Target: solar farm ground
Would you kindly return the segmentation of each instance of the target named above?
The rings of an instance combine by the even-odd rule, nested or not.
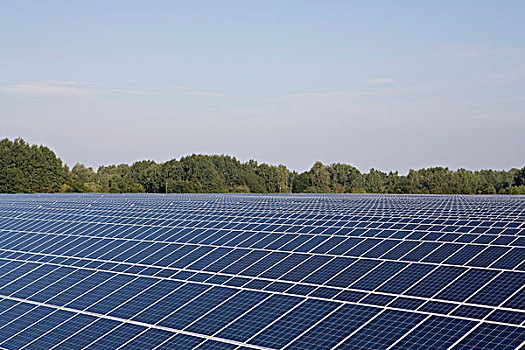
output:
[[[110,195],[106,194],[62,195],[0,195],[0,349],[449,349],[516,349],[525,344],[525,196],[331,195]]]

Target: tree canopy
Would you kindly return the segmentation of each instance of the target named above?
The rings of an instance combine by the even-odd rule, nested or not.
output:
[[[0,193],[104,192],[117,193],[139,192],[158,193],[211,193],[224,192],[269,193],[380,193],[445,194],[525,194],[525,168],[505,170],[485,170],[473,171],[464,169],[452,170],[442,167],[436,167],[409,171],[408,175],[400,175],[396,172],[387,173],[374,169],[365,173],[350,165],[338,163],[327,165],[316,161],[310,170],[300,173],[290,170],[284,165],[270,165],[252,160],[244,163],[229,155],[192,155],[159,163],[149,160],[136,162],[131,165],[125,164],[101,166],[96,170],[79,163],[75,164],[71,170],[48,147],[30,145],[20,138],[13,141],[6,139],[0,141]]]

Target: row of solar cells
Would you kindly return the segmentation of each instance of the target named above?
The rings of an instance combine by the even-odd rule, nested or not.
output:
[[[432,266],[439,263],[454,265],[471,265],[483,267],[487,265],[498,268],[522,270],[525,249],[519,248],[487,247],[480,245],[464,245],[444,244],[440,247],[426,243],[390,241],[372,242],[376,245],[360,243],[356,248],[350,243],[349,248],[341,243],[334,248],[326,251],[332,255],[321,254],[327,243],[316,247],[312,252],[317,254],[293,254],[278,251],[227,247],[205,246],[193,244],[162,243],[131,240],[99,238],[90,238],[74,236],[7,232],[3,231],[2,237],[3,249],[19,250],[36,253],[77,256],[90,258],[177,268],[190,267],[177,261],[191,261],[203,257],[204,261],[211,259],[224,259],[230,261],[246,257],[248,263],[253,264],[268,257],[275,256],[270,263],[276,263],[278,258],[296,257],[296,263],[315,259],[329,261],[335,259],[335,255],[351,255],[345,253],[347,248],[351,252],[363,245],[366,249],[360,248],[365,253],[360,255],[367,258],[375,258],[380,257],[384,260],[391,260],[425,262]],[[194,264],[196,269],[203,268],[199,261]],[[370,261],[370,263],[381,262],[379,258]],[[338,247],[343,247],[343,250],[333,251]],[[347,257],[347,261],[356,260]]]
[[[179,238],[191,233],[195,236],[200,234],[209,235],[220,232],[224,233],[233,231],[214,228],[206,228],[182,227],[174,228],[166,227],[105,224],[73,222],[1,219],[1,223],[4,229],[38,232],[97,235],[102,233],[119,237],[136,238],[158,240],[173,241],[172,236]],[[364,237],[373,236],[380,238],[426,241],[452,241],[499,245],[517,245],[525,243],[525,237],[486,234],[482,235],[463,234],[418,232],[398,230],[369,230],[356,236]],[[303,237],[308,240],[313,234],[293,233],[245,230],[232,230],[246,235],[255,233],[262,234],[279,234],[286,234],[291,238]],[[329,235],[324,232],[319,235]]]
[[[513,208],[503,206],[499,209],[480,203],[478,207],[473,207],[460,211],[453,210],[449,207],[438,208],[434,210],[421,209],[429,204],[425,201],[420,201],[417,208],[395,207],[380,209],[364,209],[370,204],[364,203],[354,203],[351,199],[346,201],[352,205],[334,205],[331,209],[323,208],[309,208],[308,203],[296,203],[288,205],[264,208],[257,208],[258,198],[247,205],[239,205],[235,204],[225,209],[222,204],[214,205],[204,205],[199,201],[194,201],[195,205],[187,205],[183,202],[175,200],[166,200],[155,207],[133,203],[129,204],[123,203],[108,206],[94,203],[88,203],[79,204],[72,208],[70,203],[64,203],[60,201],[41,205],[34,204],[28,205],[3,201],[0,196],[0,207],[1,211],[8,214],[14,211],[37,215],[42,218],[65,215],[78,215],[82,219],[93,217],[115,216],[139,219],[162,219],[196,221],[235,221],[241,223],[248,222],[300,224],[307,224],[329,226],[340,226],[346,222],[359,221],[382,224],[386,223],[391,224],[403,223],[408,224],[481,227],[505,227],[507,223],[512,222],[511,227],[518,222],[522,222],[525,214],[518,200]]]
[[[309,286],[293,293],[306,294],[319,293],[313,289],[325,286],[394,294],[403,293],[410,296],[439,299],[495,306],[505,303],[503,307],[523,309],[524,293],[519,293],[506,302],[504,302],[525,284],[525,274],[520,272],[479,269],[456,266],[440,266],[435,264],[410,263],[332,256],[277,252],[232,248],[130,241],[47,235],[17,234],[12,233],[2,237],[2,257],[46,261],[63,264],[66,260],[91,267],[95,263],[99,265],[109,262],[124,262],[127,269],[146,271],[157,276],[175,276],[182,268],[189,272],[202,272],[217,273],[231,277],[249,277],[236,282],[247,284],[251,282],[251,278],[289,282],[280,287],[292,291],[292,282]],[[334,298],[342,290],[335,289],[323,292]],[[40,253],[24,256],[23,252]],[[203,274],[203,278],[210,279],[210,274]],[[87,258],[74,260],[68,257]],[[163,269],[151,267],[168,267]]]
[[[139,197],[133,195],[86,197],[82,194],[78,203],[67,201],[68,196],[52,195],[44,195],[39,202],[32,200],[24,201],[24,196],[0,196],[0,200],[6,208],[25,208],[29,209],[43,207],[54,212],[66,207],[69,211],[76,208],[85,209],[88,204],[91,209],[100,210],[113,210],[135,216],[131,208],[138,212],[159,209],[165,212],[174,212],[172,204],[177,203],[177,208],[189,211],[196,215],[203,215],[201,208],[206,208],[209,213],[213,212],[242,214],[246,208],[253,216],[270,212],[277,216],[292,216],[301,218],[314,213],[321,218],[323,214],[330,214],[347,217],[351,213],[361,216],[373,215],[392,216],[399,212],[403,212],[410,216],[415,215],[428,218],[438,215],[442,218],[457,215],[467,215],[466,220],[475,215],[478,219],[484,217],[501,217],[505,219],[505,213],[523,217],[523,213],[520,204],[521,196],[507,197],[485,197],[461,196],[463,205],[459,206],[447,200],[452,197],[438,196],[434,197],[416,196],[400,201],[401,196],[371,196],[364,198],[350,195],[343,197],[339,200],[334,200],[335,196],[326,196],[318,201],[313,198],[305,198],[297,199],[286,196],[279,196],[273,197],[261,195],[251,197],[246,200],[237,198],[233,195],[209,195],[209,199],[196,195],[186,197],[173,195],[163,196],[157,196],[158,200],[151,202],[148,198],[155,198],[150,195]]]
[[[52,307],[31,305],[27,303],[4,299],[0,298],[0,340],[0,347],[8,349],[16,349],[26,347],[30,349],[61,349],[65,350],[86,349],[98,350],[123,348],[130,350],[134,349],[139,350],[159,348],[160,349],[201,349],[245,349],[230,344],[172,332],[155,328],[82,314],[70,311],[58,310]]]
[[[88,222],[113,222],[140,225],[191,227],[218,227],[230,229],[249,229],[266,231],[295,232],[290,230],[298,228],[304,233],[321,233],[325,229],[335,230],[343,234],[353,229],[382,229],[411,230],[444,232],[507,234],[519,234],[525,227],[523,223],[519,221],[478,220],[468,219],[444,219],[439,217],[431,219],[418,217],[410,218],[406,214],[402,217],[377,217],[330,215],[290,215],[261,215],[255,216],[246,214],[237,216],[216,214],[212,215],[198,215],[180,214],[176,215],[164,212],[152,215],[151,210],[143,213],[125,213],[109,211],[105,214],[83,210],[52,213],[46,208],[45,212],[40,210],[31,212],[15,211],[11,208],[0,213],[7,217],[15,215],[19,218],[27,217],[33,219],[81,221]]]
[[[514,242],[525,244],[525,229],[517,228],[482,228],[488,232],[469,232],[470,228],[460,228],[455,232],[440,231],[439,228],[426,230],[397,228],[384,229],[376,228],[349,228],[277,225],[251,223],[242,224],[227,222],[210,222],[202,221],[188,222],[180,226],[160,226],[145,222],[141,224],[129,223],[134,219],[116,218],[105,218],[109,220],[99,218],[91,222],[78,221],[72,216],[66,221],[31,218],[24,219],[20,218],[0,218],[0,224],[5,229],[13,229],[40,232],[72,233],[83,232],[115,232],[120,233],[127,230],[143,230],[147,227],[147,232],[152,233],[162,229],[161,235],[169,236],[169,233],[177,234],[197,230],[204,232],[203,230],[232,230],[265,233],[300,234],[304,236],[315,234],[346,236],[354,236],[407,239],[430,241],[454,241],[505,245]],[[505,230],[501,233],[489,232],[492,230]],[[120,221],[114,224],[110,221]]]
[[[299,223],[292,225],[279,223],[280,219],[262,218],[254,219],[250,222],[242,222],[224,217],[221,221],[204,220],[200,221],[166,220],[147,218],[138,219],[127,217],[110,216],[66,215],[49,215],[43,214],[10,212],[11,216],[3,216],[2,220],[8,220],[15,216],[19,219],[26,218],[33,220],[49,220],[56,221],[67,220],[68,222],[91,223],[103,222],[108,223],[155,226],[166,226],[172,228],[183,228],[187,227],[200,228],[217,228],[264,231],[269,232],[286,232],[344,234],[352,232],[361,233],[367,230],[374,232],[385,230],[394,230],[451,233],[482,233],[512,235],[519,235],[523,230],[519,222],[500,223],[504,226],[485,227],[477,226],[457,226],[429,225],[394,223],[368,222],[350,221],[335,226],[319,225],[303,225]]]
[[[249,203],[226,206],[221,203],[215,204],[209,204],[200,200],[195,200],[191,204],[169,197],[157,206],[143,205],[134,201],[124,202],[111,205],[89,202],[78,204],[73,204],[61,201],[55,201],[51,203],[26,203],[3,201],[0,195],[0,206],[4,211],[15,210],[22,210],[26,212],[33,212],[43,208],[50,214],[60,214],[66,212],[74,214],[96,214],[100,215],[116,213],[120,216],[139,217],[145,213],[153,211],[160,215],[170,214],[176,219],[194,219],[214,217],[249,218],[259,218],[270,217],[280,219],[294,219],[303,220],[307,219],[326,220],[353,220],[359,217],[364,217],[368,221],[389,218],[396,220],[401,216],[408,222],[412,219],[427,220],[423,223],[439,223],[448,222],[449,225],[461,220],[505,222],[517,217],[524,217],[518,201],[512,208],[501,202],[499,207],[487,206],[485,202],[476,207],[467,206],[462,210],[455,210],[449,206],[432,209],[427,209],[428,201],[415,201],[417,205],[413,207],[392,206],[387,208],[375,208],[370,206],[370,202],[355,202],[349,199],[336,205],[312,208],[308,202],[288,203],[285,198],[275,206],[260,206],[259,201],[265,197],[260,197]]]
[[[525,247],[520,246],[525,239],[523,237],[510,241],[511,246],[497,245],[487,245],[485,241],[470,244],[461,242],[426,242],[397,238],[374,238],[292,234],[264,233],[259,232],[201,229],[185,229],[178,231],[161,227],[149,228],[141,226],[111,226],[99,224],[88,225],[69,223],[65,225],[58,223],[51,224],[47,227],[39,227],[37,232],[54,231],[61,231],[61,234],[49,233],[32,233],[35,227],[17,227],[31,232],[0,231],[5,238],[10,240],[4,248],[14,249],[23,240],[32,246],[40,246],[45,243],[49,244],[46,248],[49,253],[58,245],[66,247],[79,245],[84,248],[92,246],[100,248],[108,245],[108,249],[119,246],[130,248],[136,245],[143,248],[156,247],[159,251],[165,249],[167,254],[174,250],[171,246],[177,248],[177,243],[208,246],[210,250],[218,246],[244,248],[248,250],[258,249],[269,251],[298,252],[302,253],[362,257],[404,261],[435,263],[476,267],[488,267],[497,269],[524,270]]]
[[[31,280],[27,273],[42,277],[28,284],[15,279],[0,290],[0,294],[46,304],[41,306],[5,299],[0,302],[0,338],[5,340],[0,346],[13,347],[30,342],[32,348],[49,348],[66,339],[59,348],[69,349],[80,348],[94,341],[91,348],[115,348],[110,335],[121,326],[120,322],[96,319],[93,315],[108,316],[134,321],[272,348],[307,349],[329,349],[335,346],[370,348],[372,344],[390,345],[410,331],[395,347],[404,349],[415,344],[439,347],[446,347],[456,342],[475,326],[479,327],[459,343],[468,348],[478,344],[488,332],[496,333],[488,341],[499,348],[516,348],[525,338],[522,328],[488,323],[480,324],[476,321],[364,306],[262,292],[112,273],[34,264],[22,264],[14,270]],[[115,341],[123,342],[145,331],[144,327],[128,325],[134,331],[127,335],[116,337]],[[73,335],[84,327],[91,327],[90,336],[81,340]],[[12,271],[14,262],[4,262],[0,269]],[[145,336],[134,341],[143,344],[156,338]],[[75,315],[75,310],[84,310],[92,315]],[[56,310],[45,305],[60,306],[65,310]],[[170,338],[167,334],[156,341]],[[359,330],[366,321],[369,326]],[[163,334],[159,330],[152,334]],[[164,344],[160,348],[170,348]]]
[[[54,277],[61,282],[60,288],[66,289],[70,287],[68,279],[62,281],[63,274],[56,274],[60,271],[68,271],[65,275],[73,271],[63,268],[72,267],[81,267],[90,271],[103,271],[130,274],[136,276],[153,276],[181,281],[185,280],[202,283],[238,287],[292,295],[301,295],[310,297],[360,303],[370,305],[387,306],[391,308],[411,310],[470,318],[487,317],[490,321],[521,325],[525,320],[525,312],[464,304],[456,299],[468,300],[468,292],[472,293],[483,284],[487,284],[490,279],[484,276],[480,282],[476,278],[482,275],[480,271],[466,273],[463,280],[439,295],[444,298],[450,297],[451,301],[445,301],[428,300],[422,297],[414,297],[409,295],[399,296],[388,291],[403,292],[402,286],[407,283],[415,284],[425,276],[425,272],[429,277],[417,287],[421,292],[429,293],[429,289],[423,288],[429,285],[445,271],[441,270],[431,277],[429,271],[413,271],[408,270],[398,276],[405,279],[401,284],[391,280],[386,287],[387,292],[378,291],[352,290],[334,287],[318,286],[310,284],[292,283],[279,280],[246,278],[234,275],[161,269],[133,264],[121,264],[81,259],[10,253],[1,253],[0,257],[19,260],[5,266],[4,270],[15,267],[16,271],[8,272],[2,278],[3,283],[12,283],[16,281],[10,288],[32,282],[32,278],[39,276],[44,270],[36,269],[38,265],[22,265],[26,261],[37,261],[41,263],[53,264],[55,271],[43,280],[54,281]],[[501,302],[509,298],[509,292],[495,298],[491,293],[505,288],[509,275],[504,278],[493,279],[493,283],[485,290],[485,298],[489,298],[493,302]],[[361,278],[360,283],[370,285],[381,284],[385,279],[384,273],[388,271],[387,265],[380,265],[375,271],[365,278]],[[514,298],[510,306],[515,307],[522,307],[522,296]],[[513,279],[511,289],[521,281]],[[417,276],[408,276],[409,273],[418,272]],[[458,290],[462,291],[459,297],[455,295]],[[29,274],[21,278],[21,272]],[[22,270],[18,270],[21,266],[25,266]],[[72,279],[73,284],[78,280]],[[438,294],[435,287],[434,294]],[[33,272],[28,273],[26,269]]]
[[[481,204],[476,208],[467,208],[462,211],[451,210],[449,207],[430,210],[424,207],[428,202],[420,202],[421,208],[391,207],[383,210],[375,209],[367,209],[367,203],[357,203],[362,206],[357,206],[350,200],[326,209],[310,210],[300,210],[308,207],[308,203],[295,203],[285,206],[262,208],[256,207],[260,198],[246,205],[234,205],[225,209],[223,205],[203,205],[203,201],[195,201],[195,205],[186,205],[179,201],[166,200],[163,204],[155,207],[134,203],[128,204],[122,203],[109,206],[91,202],[75,205],[63,201],[43,204],[33,203],[29,204],[5,202],[0,195],[0,207],[2,211],[19,210],[26,212],[34,212],[44,209],[48,214],[59,215],[64,213],[94,215],[117,213],[121,216],[140,217],[152,211],[161,216],[168,214],[174,219],[205,220],[224,217],[240,220],[244,218],[262,218],[334,221],[351,221],[362,217],[367,221],[402,222],[425,223],[453,225],[461,220],[474,226],[486,226],[485,221],[494,222],[498,226],[505,222],[517,217],[524,217],[518,201],[514,209],[503,206],[499,209]],[[284,199],[282,204],[287,204]]]

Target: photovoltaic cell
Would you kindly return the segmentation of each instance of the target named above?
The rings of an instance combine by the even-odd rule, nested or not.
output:
[[[317,194],[175,194],[165,195],[143,194],[36,194],[32,195],[0,195],[0,347],[7,349],[389,349],[514,349],[525,345],[525,196],[464,196]]]
[[[444,349],[449,347],[457,341],[476,325],[476,322],[442,317],[432,316],[417,327],[399,341],[395,345],[392,349]]]
[[[303,334],[289,345],[288,349],[331,349],[345,338],[349,334],[356,330],[378,313],[380,310],[375,308],[365,307],[357,305],[343,305],[320,322]]]
[[[377,315],[367,323],[367,327],[359,329],[353,333],[340,344],[336,349],[383,349],[393,344],[399,338],[409,331],[420,322],[425,319],[425,315],[392,310],[387,310]]]

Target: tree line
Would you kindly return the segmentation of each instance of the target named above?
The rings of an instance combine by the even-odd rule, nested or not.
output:
[[[338,163],[327,165],[317,161],[309,171],[301,172],[292,171],[283,165],[270,165],[253,160],[242,162],[228,155],[192,155],[159,163],[149,160],[136,162],[131,165],[126,164],[101,166],[96,170],[78,163],[70,169],[53,151],[44,146],[30,145],[21,138],[13,140],[6,139],[0,140],[0,193],[66,192],[153,193],[222,193],[226,192],[241,193],[401,193],[424,194],[525,194],[525,168],[505,170],[485,170],[473,171],[461,169],[455,171],[442,167],[436,167],[409,171],[408,175],[400,175],[396,172],[383,172],[372,168],[367,174],[350,165]]]

